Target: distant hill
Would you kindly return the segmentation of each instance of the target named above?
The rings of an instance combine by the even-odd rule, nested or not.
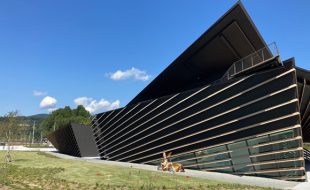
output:
[[[47,118],[48,116],[48,114],[35,114],[37,115],[23,116],[18,116],[18,117],[26,119],[39,120],[43,120]],[[0,116],[0,118],[5,118],[2,116]]]
[[[27,116],[27,118],[36,119],[40,119],[38,120],[42,119],[46,119],[48,116],[48,114],[37,114],[35,115]]]
[[[35,114],[37,115],[23,116],[17,116],[24,122],[29,123],[29,124],[34,122],[35,121],[37,122],[35,123],[39,125],[43,120],[45,120],[48,116],[48,114]],[[0,116],[0,121],[4,120],[4,117],[2,116]]]

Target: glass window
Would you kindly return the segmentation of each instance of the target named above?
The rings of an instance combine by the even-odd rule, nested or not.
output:
[[[183,155],[176,157],[175,157],[170,160],[174,162],[182,160],[191,159],[192,157],[192,159],[196,158],[194,153],[190,153],[188,154]]]
[[[233,165],[246,164],[251,163],[251,159],[248,157],[241,157],[237,158],[233,158],[232,161]]]
[[[238,149],[240,150],[235,150],[230,153],[231,155],[231,157],[235,157],[246,156],[247,155],[248,157],[249,154],[248,149]]]
[[[268,136],[264,136],[256,138],[248,140],[247,141],[249,146],[252,146],[260,144],[266,143],[270,141]]]
[[[267,161],[269,161],[277,159],[277,155],[273,154],[269,155],[262,156],[254,157],[251,158],[253,163]]]
[[[251,148],[250,150],[251,154],[255,154],[269,152],[275,150],[272,148],[278,145],[272,146],[274,145],[265,145],[267,146],[263,146],[255,148]]]
[[[275,172],[271,173],[261,173],[257,174],[257,176],[262,177],[281,177],[281,176],[279,172]]]
[[[207,153],[210,154],[218,153],[219,152],[223,152],[227,151],[227,150],[226,146],[219,146],[217,147],[212,148],[208,149],[207,148]]]
[[[204,151],[199,151],[195,152],[196,157],[200,157],[206,155],[207,155],[207,150],[202,150]]]
[[[252,166],[248,166],[236,167],[234,165],[234,170],[237,172],[247,172],[254,171],[253,167]]]
[[[242,142],[239,142],[231,144],[228,145],[229,150],[232,150],[240,148],[247,147],[246,142],[244,141],[240,141]]]
[[[300,157],[300,155],[299,151],[291,151],[289,152],[278,154],[278,159],[286,159]]]
[[[254,166],[255,170],[259,171],[260,170],[275,169],[277,169],[278,168],[277,163],[274,163],[270,164],[256,165]]]
[[[253,149],[249,149],[251,154],[252,155],[260,153],[259,152],[259,148],[251,148]]]
[[[207,169],[220,167],[229,166],[231,165],[230,161],[223,161],[225,162],[209,163],[211,164],[200,165],[200,168],[203,169]]]
[[[199,158],[197,159],[198,163],[208,162],[216,160],[215,159],[215,157],[213,156],[209,157],[205,157]]]
[[[280,150],[285,149],[296,148],[300,146],[300,144],[298,140],[293,141],[285,142],[279,144],[278,146],[278,150],[279,148]]]
[[[231,168],[224,168],[226,169],[216,170],[215,169],[216,172],[227,173],[233,173],[233,169]]]
[[[239,142],[228,145],[228,149],[232,151],[230,154],[232,161],[233,165],[244,164],[251,163],[251,158],[250,160],[248,148],[243,148],[247,146],[246,143],[246,141],[242,141],[240,142]]]
[[[225,154],[221,154],[213,156],[207,157],[197,158],[198,163],[208,162],[218,160],[222,160],[227,159],[229,158],[229,154],[227,153],[223,153]]]
[[[293,138],[294,136],[294,130],[286,130],[288,131],[277,132],[279,133],[271,134],[270,137],[271,141],[276,141],[282,139]]]
[[[283,150],[292,148],[296,148],[300,146],[300,141],[298,140],[294,140],[296,141],[291,141],[285,142],[269,145],[259,147],[255,148],[251,148],[250,150],[251,154],[256,154],[268,152],[279,150]]]
[[[293,170],[291,171],[286,171],[280,172],[281,176],[284,177],[289,177],[300,176],[304,176],[305,175],[303,171],[299,170]]]
[[[230,157],[229,154],[230,153],[223,153],[225,154],[221,154],[214,156],[215,160],[219,160],[228,159]]]
[[[297,136],[301,136],[301,132],[300,128],[295,128],[294,130],[293,128],[294,134],[295,138]]]
[[[269,161],[274,160],[285,159],[301,157],[301,151],[292,151],[288,152],[275,154],[266,155],[264,156],[252,157],[252,161],[253,163],[258,162]]]
[[[187,165],[192,165],[197,164],[197,162],[195,158],[194,160],[190,160],[182,161],[179,162],[186,166]]]
[[[281,168],[291,168],[294,167],[292,168],[301,167],[303,166],[303,163],[300,161],[289,161],[291,162],[286,162],[278,163],[278,167]]]

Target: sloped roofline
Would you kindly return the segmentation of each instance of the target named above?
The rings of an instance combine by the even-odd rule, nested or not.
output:
[[[266,47],[267,45],[266,43],[259,32],[258,32],[257,28],[244,7],[241,1],[237,1],[232,7],[213,24],[196,40],[179,56],[164,70],[151,82],[134,98],[127,104],[130,105],[138,102],[142,100],[143,101],[154,98],[154,97],[149,98],[145,97],[143,97],[146,91],[150,91],[154,87],[158,88],[158,84],[155,83],[159,83],[159,79],[165,76],[169,75],[170,70],[178,64],[182,64],[182,60],[185,60],[190,58],[194,51],[195,51],[201,47],[211,39],[217,34],[211,34],[219,24],[221,24],[224,19],[229,16],[230,16],[233,11],[237,8],[241,8],[243,14],[244,13],[245,15],[247,20],[250,24],[253,29],[254,29],[256,37],[258,38],[261,44]]]

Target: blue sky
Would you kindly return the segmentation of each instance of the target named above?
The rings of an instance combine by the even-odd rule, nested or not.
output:
[[[237,0],[175,0],[111,1],[99,1],[39,0],[2,0],[0,4],[0,79],[1,83],[0,98],[0,115],[16,109],[23,115],[30,115],[40,113],[47,113],[50,109],[62,107],[66,105],[73,107],[78,103],[86,104],[92,111],[96,111],[125,105],[207,29],[234,4]],[[283,60],[295,56],[298,66],[310,69],[309,53],[310,35],[310,1],[306,0],[294,1],[272,0],[244,0],[243,3],[260,32],[267,43],[276,42]]]

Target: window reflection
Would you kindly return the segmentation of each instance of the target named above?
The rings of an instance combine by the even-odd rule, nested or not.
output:
[[[291,139],[300,136],[300,128],[295,129],[292,129],[258,137],[229,144],[219,146],[197,151],[197,152],[185,154],[172,159],[175,162],[180,162],[191,169],[205,169],[220,168],[215,171],[227,173],[232,173],[236,172],[241,173],[249,173],[249,175],[253,175],[267,177],[300,176],[304,175],[300,171],[286,172],[287,171],[276,172],[277,170],[285,168],[293,169],[296,168],[303,167],[303,161],[293,161],[279,162],[283,160],[302,157],[302,151],[298,150],[283,152],[283,151],[296,148],[301,147],[301,141],[298,139]],[[269,171],[266,173],[261,173],[265,170]],[[275,152],[272,154],[267,154],[270,152]],[[285,142],[277,142],[279,141],[287,141]]]

